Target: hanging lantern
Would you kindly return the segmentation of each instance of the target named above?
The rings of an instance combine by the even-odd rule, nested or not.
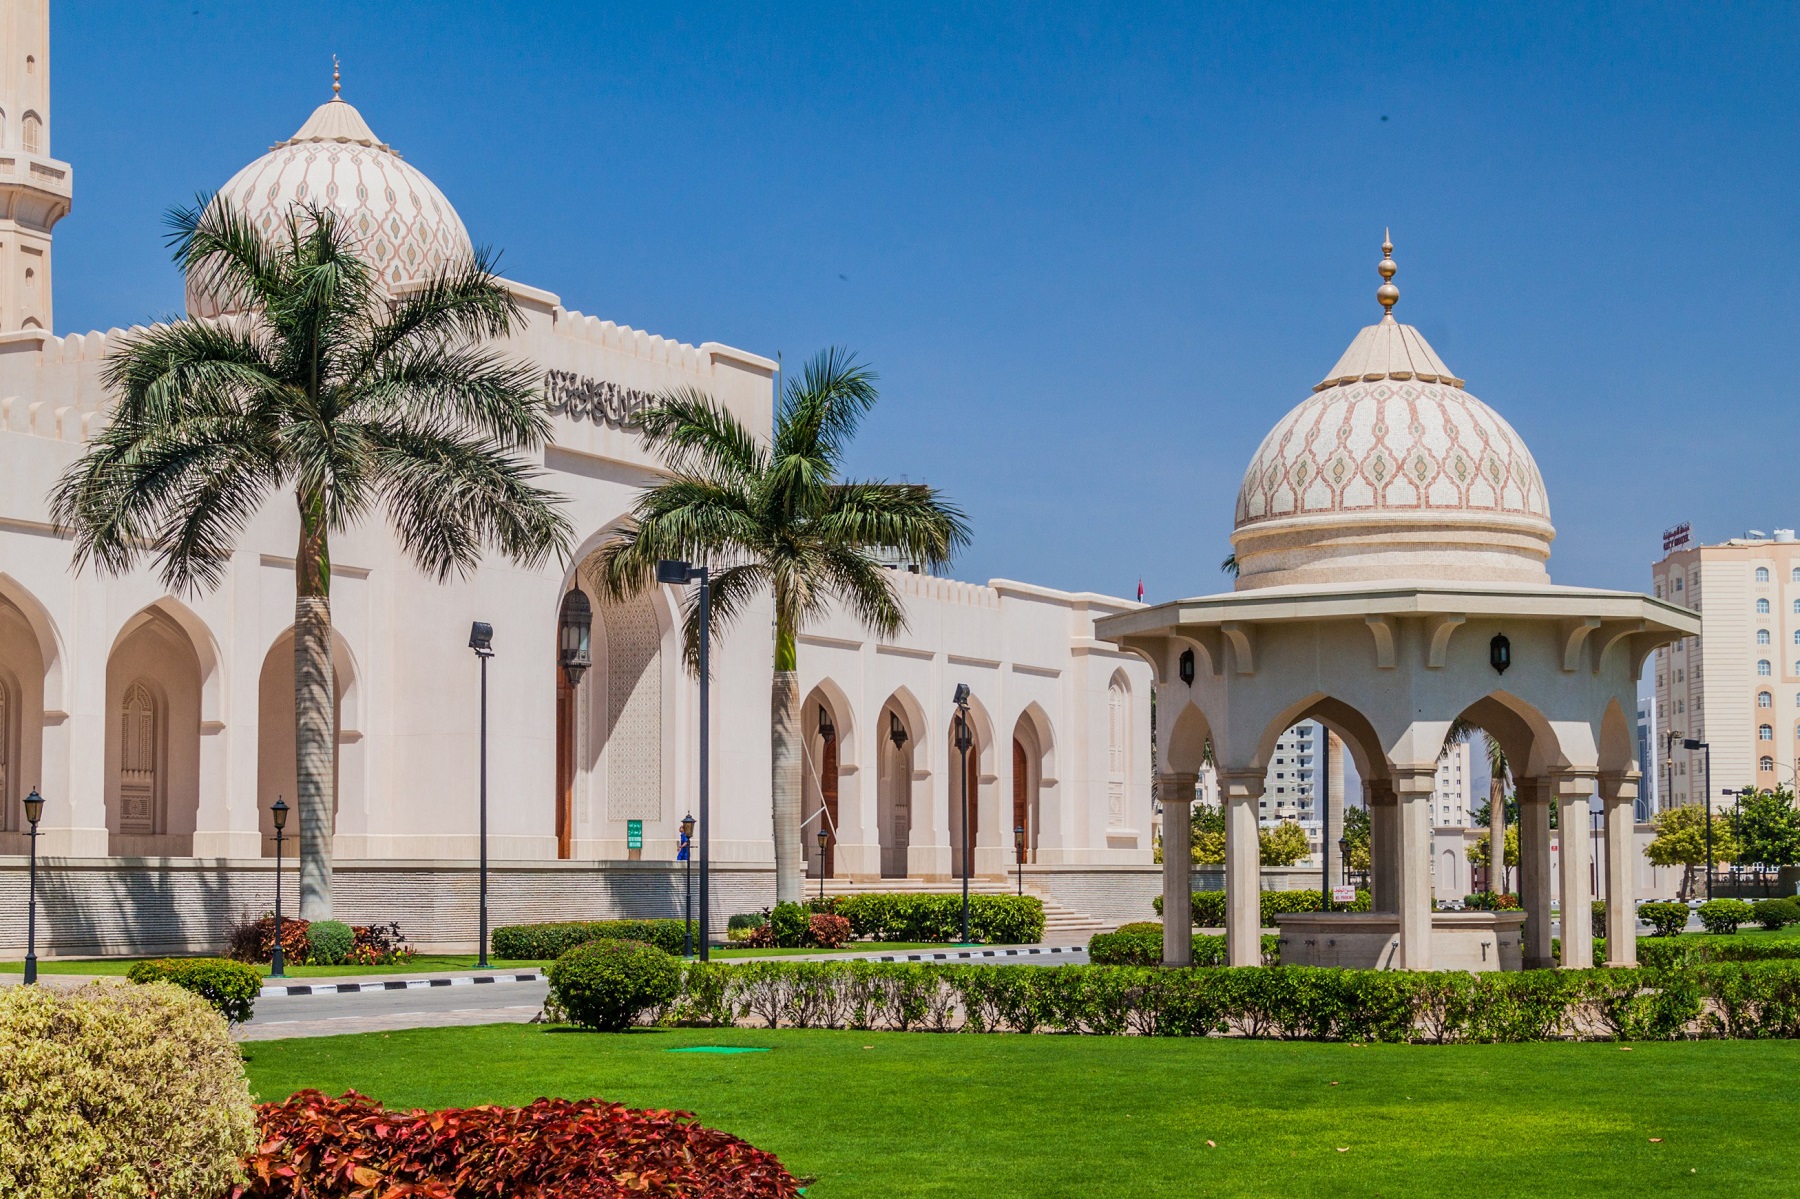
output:
[[[570,689],[578,686],[582,677],[591,665],[591,639],[592,611],[590,601],[579,588],[572,588],[565,596],[561,606],[559,625],[559,664]]]
[[[1497,673],[1503,674],[1509,667],[1511,660],[1509,639],[1503,633],[1494,635],[1490,642],[1490,663]]]

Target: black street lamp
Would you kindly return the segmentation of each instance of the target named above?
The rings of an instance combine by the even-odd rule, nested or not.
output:
[[[1707,742],[1691,738],[1683,739],[1684,748],[1691,751],[1696,750],[1705,750],[1704,783],[1706,797],[1705,804],[1706,896],[1709,902],[1713,897],[1713,882],[1712,789],[1710,779],[1710,747]]]
[[[692,957],[694,950],[692,911],[692,835],[696,824],[691,812],[680,823],[681,842],[679,856],[684,863],[685,873],[684,888],[685,956]]]
[[[817,836],[819,855],[821,860],[819,882],[819,897],[822,902],[825,896],[826,859],[830,833],[824,822],[824,814],[822,810],[821,815],[821,823]]]
[[[708,567],[677,560],[660,560],[655,570],[658,584],[673,585],[698,584],[699,758],[698,774],[700,879],[699,886],[700,961],[709,961],[710,897],[709,874],[709,733],[710,623],[710,587]]]
[[[969,894],[971,858],[968,782],[968,754],[973,742],[968,720],[970,687],[966,684],[957,684],[953,696],[956,712],[954,723],[954,744],[961,754],[961,809],[962,871],[961,943],[966,945],[970,943],[969,922]]]
[[[29,827],[30,848],[27,952],[24,963],[24,984],[33,985],[37,978],[37,960],[35,952],[35,899],[36,843],[39,833],[38,826],[45,802],[35,786],[23,802]]]
[[[270,978],[285,978],[282,944],[282,922],[281,883],[282,851],[289,809],[280,795],[271,807],[271,817],[275,833],[276,852],[275,865],[275,907],[274,911],[275,929],[274,945],[272,953]]]
[[[1350,846],[1346,835],[1341,836],[1337,844],[1340,852],[1341,876],[1347,884],[1351,882],[1349,863],[1349,856]]]
[[[1015,826],[1014,834],[1016,858],[1016,870],[1018,877],[1018,895],[1022,898],[1022,868],[1025,858],[1025,830],[1023,826]]]
[[[488,969],[488,846],[487,839],[488,813],[487,790],[487,719],[488,699],[487,668],[489,659],[493,656],[492,641],[493,629],[491,623],[473,622],[468,645],[478,656],[481,665],[479,822],[479,940],[477,969]]]

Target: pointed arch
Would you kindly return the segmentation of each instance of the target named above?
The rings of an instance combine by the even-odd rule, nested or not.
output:
[[[140,610],[121,626],[107,658],[105,700],[106,740],[105,801],[111,853],[132,856],[188,856],[191,852],[203,796],[210,810],[222,803],[222,771],[215,769],[221,758],[216,736],[223,728],[223,687],[217,645],[203,621],[181,601],[166,597]]]
[[[66,714],[62,710],[62,650],[54,624],[37,598],[8,576],[0,573],[0,853],[26,853],[28,848],[21,802],[30,787],[46,783],[45,793],[55,793],[54,780],[45,776],[46,756],[58,743],[66,746]],[[47,726],[55,726],[58,741],[47,735]]]
[[[926,750],[931,739],[923,735],[928,727],[921,704],[908,688],[901,686],[886,699],[878,711],[876,737],[877,836],[881,877],[906,877],[910,871],[910,853],[915,811],[922,798],[929,795],[930,766]]]
[[[294,632],[291,625],[273,637],[264,654],[258,676],[256,769],[257,781],[256,803],[263,856],[272,856],[274,831],[270,805],[280,796],[291,808],[290,833],[298,837],[297,768],[295,696]],[[354,652],[341,629],[331,627],[334,686],[334,833],[367,832],[367,818],[362,739],[364,734],[361,675]]]
[[[963,796],[964,774],[963,754],[955,744],[956,715],[953,707],[945,727],[943,744],[947,751],[946,769],[950,784],[948,795],[952,877],[962,877],[965,860],[971,874],[979,873],[981,867],[977,857],[986,829],[988,843],[995,843],[993,832],[998,814],[993,801],[993,792],[997,780],[994,724],[985,705],[972,691],[968,700],[968,721],[973,743],[966,759],[967,802]],[[964,853],[965,837],[970,852]]]
[[[1002,839],[1010,850],[1008,861],[1019,863],[1036,862],[1045,830],[1057,828],[1055,816],[1059,783],[1056,766],[1056,743],[1049,715],[1033,700],[1020,714],[1014,725],[1012,746],[1010,819],[1006,823]],[[1020,829],[1023,833],[1023,845],[1018,844]]]
[[[1188,773],[1198,775],[1206,765],[1212,734],[1210,723],[1198,705],[1189,702],[1181,707],[1170,724],[1168,734],[1159,738],[1162,742],[1160,760],[1163,769],[1175,773]]]
[[[800,707],[800,727],[802,735],[802,842],[807,851],[807,877],[834,877],[838,866],[836,852],[841,826],[840,788],[843,775],[854,771],[856,738],[851,705],[840,685],[828,677],[820,680],[807,694]],[[826,844],[822,855],[818,848],[818,835],[822,827],[826,834]]]

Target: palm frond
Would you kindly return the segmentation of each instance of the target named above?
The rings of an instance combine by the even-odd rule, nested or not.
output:
[[[703,474],[713,478],[743,481],[759,478],[768,471],[769,454],[736,418],[702,391],[691,387],[682,387],[660,394],[654,404],[640,415],[640,428],[671,470],[686,474]]]
[[[934,489],[924,485],[862,482],[836,485],[831,489],[829,509],[814,522],[815,535],[825,544],[904,551],[909,560],[935,568],[948,565],[958,551],[968,546],[972,535],[963,512]]]

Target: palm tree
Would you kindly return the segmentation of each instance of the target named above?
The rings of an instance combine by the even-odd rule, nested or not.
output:
[[[846,606],[875,635],[890,639],[907,625],[902,602],[877,550],[929,568],[945,566],[970,537],[961,511],[927,485],[842,481],[840,464],[861,419],[876,401],[875,375],[843,350],[824,350],[784,386],[774,418],[772,442],[766,446],[709,396],[689,388],[666,393],[642,417],[645,434],[664,459],[669,478],[640,495],[631,518],[600,550],[600,585],[616,601],[650,587],[658,559],[702,560],[712,565],[712,629],[726,628],[765,589],[772,592],[775,610],[775,656],[771,695],[773,820],[778,902],[799,901],[805,867],[802,827],[797,637],[805,623],[824,614],[834,600]],[[697,666],[698,614],[690,604],[685,623],[687,659]]]
[[[75,535],[75,564],[121,574],[149,556],[171,590],[192,593],[220,583],[239,535],[271,497],[290,488],[301,519],[295,566],[295,711],[302,918],[329,918],[335,780],[330,615],[331,537],[383,506],[400,544],[420,569],[442,580],[471,573],[489,547],[528,567],[566,551],[571,532],[556,496],[532,483],[535,473],[519,454],[536,450],[547,437],[549,421],[528,366],[504,359],[485,345],[512,328],[518,311],[484,252],[450,266],[405,297],[389,300],[355,250],[350,232],[329,209],[298,208],[267,238],[229,206],[205,200],[169,213],[171,248],[192,289],[232,315],[219,320],[182,320],[136,333],[109,359],[103,380],[117,398],[110,423],[53,489],[55,523]]]

